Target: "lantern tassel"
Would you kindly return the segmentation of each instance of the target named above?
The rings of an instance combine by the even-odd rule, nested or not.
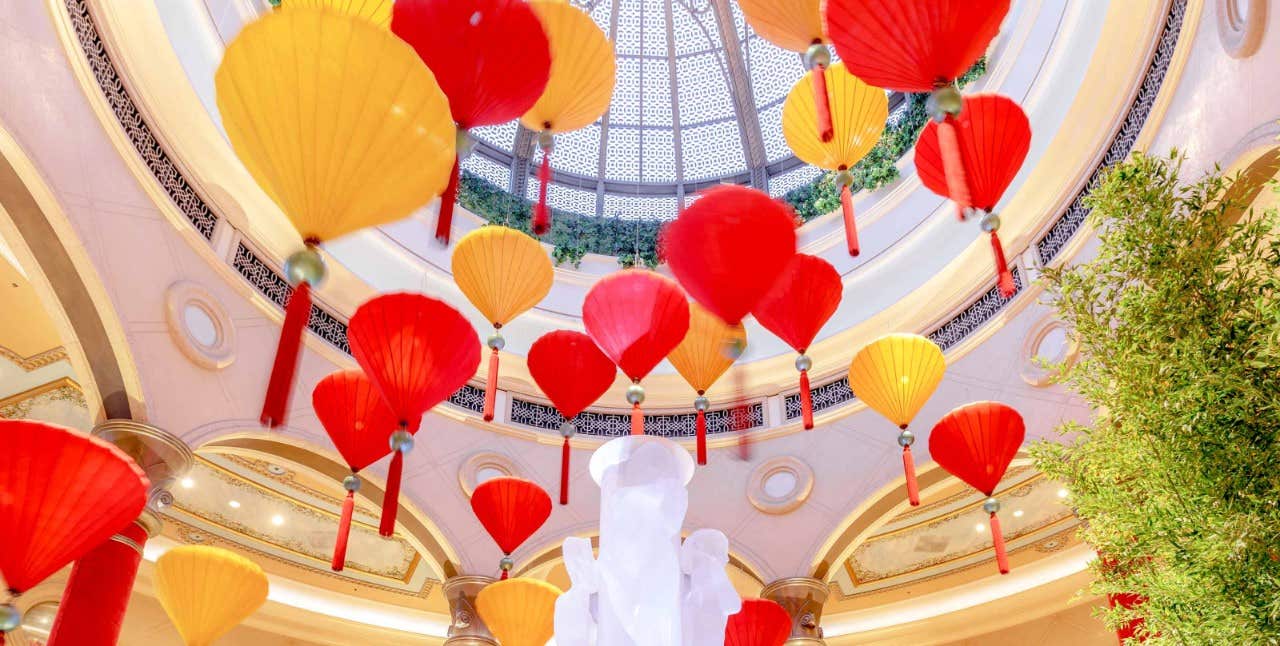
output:
[[[948,116],[938,124],[938,141],[948,193],[956,206],[958,220],[965,220],[965,211],[972,206],[972,200],[968,185],[967,176],[959,146],[958,137],[952,117]]]
[[[496,397],[499,366],[499,352],[497,348],[493,348],[490,356],[483,412],[483,417],[484,421],[492,421],[495,416]]]
[[[563,441],[561,459],[560,486],[560,494],[559,503],[566,506],[569,502],[569,479],[570,457],[571,452],[569,440],[566,436]]]
[[[810,386],[810,382],[807,370],[801,370],[799,379],[801,411],[804,429],[809,430],[814,428],[812,401]]]
[[[990,524],[993,542],[993,546],[995,550],[998,568],[1002,575],[1007,574],[1011,571],[1006,551],[1006,547],[1001,528],[1000,522],[996,513],[992,512],[990,515]]]
[[[856,257],[860,255],[860,245],[855,217],[850,186],[846,185],[841,188],[841,200],[847,245],[850,256]]]
[[[288,303],[275,358],[260,418],[260,422],[267,427],[276,428],[284,424],[286,412],[293,387],[294,378],[299,362],[302,334],[310,317],[311,305],[310,285],[306,282],[301,282],[293,292]]]
[[[509,577],[509,573],[507,570],[503,569],[500,576],[500,580],[507,580]]]
[[[403,469],[404,453],[398,450],[394,452],[388,475],[386,491],[384,497],[379,533],[384,537],[391,537],[394,532],[398,509],[398,500]]]
[[[644,416],[639,403],[634,403],[631,413],[631,435],[645,435],[645,423]]]
[[[830,142],[834,137],[834,132],[828,92],[827,82],[825,77],[826,67],[818,66],[813,69],[812,82],[815,100],[815,105],[819,137],[823,143]]]
[[[447,246],[450,242],[453,214],[457,196],[460,170],[460,161],[456,156],[445,191],[441,196],[435,236],[441,243]]]
[[[538,176],[539,184],[539,199],[534,208],[531,227],[534,234],[540,236],[548,232],[551,227],[551,219],[547,204],[548,185],[551,180],[551,149],[545,149]]]
[[[912,453],[910,446],[904,446],[902,456],[905,477],[909,501],[911,506],[920,506],[919,490]]]
[[[997,232],[991,231],[990,237],[1000,293],[1005,298],[1010,298],[1016,293],[1016,287],[1004,253],[1003,247]]]
[[[354,491],[349,490],[343,504],[331,566],[333,572],[340,572],[344,569],[350,528],[354,511]]]
[[[706,439],[707,431],[705,410],[696,410],[696,446],[697,464],[702,465],[707,465],[707,444]]]

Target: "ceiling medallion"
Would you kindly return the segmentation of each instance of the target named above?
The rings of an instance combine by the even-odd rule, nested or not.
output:
[[[800,507],[808,498],[812,492],[814,481],[814,475],[811,467],[796,457],[788,456],[781,456],[764,461],[753,470],[750,476],[747,489],[747,496],[752,505],[763,513],[775,515],[787,514]]]
[[[1240,59],[1250,57],[1257,52],[1267,28],[1268,0],[1218,0],[1216,4],[1217,28],[1219,39],[1224,49],[1231,57]]]
[[[203,286],[187,281],[180,281],[168,286],[165,297],[165,308],[166,322],[171,338],[185,356],[195,364],[209,370],[223,370],[235,361],[236,334],[234,325],[225,308],[217,298]]]

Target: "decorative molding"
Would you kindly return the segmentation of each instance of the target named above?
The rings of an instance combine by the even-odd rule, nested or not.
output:
[[[1216,0],[1216,22],[1219,39],[1224,49],[1231,57],[1240,59],[1250,57],[1258,51],[1267,28],[1267,21],[1269,0]]]
[[[25,357],[6,347],[0,345],[0,357],[13,363],[26,372],[30,372],[42,367],[61,361],[69,359],[66,349],[60,346]]]
[[[80,44],[101,90],[121,126],[161,187],[200,233],[211,242],[219,218],[195,190],[164,151],[126,89],[102,41],[85,0],[63,0]],[[1096,187],[1107,168],[1128,157],[1160,91],[1182,31],[1188,0],[1172,0],[1165,24],[1138,93],[1101,162],[1084,187],[1060,217],[1033,246],[1042,265],[1053,261],[1084,223],[1088,212],[1082,200]],[[944,350],[957,344],[986,323],[1008,303],[992,290],[985,293],[964,310],[929,334]],[[293,290],[276,270],[242,241],[238,245],[231,265],[264,296],[282,308]],[[349,354],[345,323],[325,309],[314,305],[307,328],[335,347]],[[606,438],[629,433],[629,416],[605,413],[585,413],[578,418],[578,432]],[[559,418],[551,428],[546,406],[512,397],[512,421],[533,428],[558,432]],[[655,434],[671,437],[692,437],[695,415],[646,416],[646,424]],[[853,393],[841,394],[839,380],[814,388],[816,410],[851,402]],[[451,405],[474,412],[474,387],[468,385],[449,398]],[[786,419],[799,418],[798,393],[785,395]],[[752,428],[765,425],[763,404],[751,404]],[[1025,289],[1022,267],[1012,268],[1019,294]],[[723,420],[713,431],[709,414],[709,432],[724,432]]]
[[[62,378],[10,396],[0,400],[0,419],[26,419],[30,411],[39,400],[52,401],[68,401],[81,408],[88,409],[81,386],[67,376]]]
[[[1079,359],[1079,344],[1065,323],[1050,313],[1038,321],[1026,335],[1020,357],[1022,363],[1021,376],[1030,386],[1045,387],[1053,383]],[[1065,344],[1061,349],[1061,356],[1042,358],[1042,346],[1050,334],[1055,331],[1062,331],[1065,335]],[[1049,365],[1040,365],[1043,360]]]
[[[173,284],[166,290],[165,303],[166,321],[171,338],[185,356],[195,364],[210,370],[221,370],[232,364],[235,358],[236,333],[234,324],[222,303],[208,290],[202,286],[188,281],[180,281]],[[206,316],[214,328],[215,340],[209,345],[196,338],[187,320],[186,311],[188,307],[195,307]]]
[[[805,503],[812,492],[815,481],[813,470],[809,465],[798,458],[790,456],[779,456],[763,462],[754,469],[749,478],[746,494],[750,503],[758,510],[765,514],[780,515],[790,513]],[[789,474],[795,479],[794,488],[785,494],[778,496],[770,495],[767,490],[767,482],[772,477],[780,474]]]
[[[480,483],[480,473],[487,468],[498,472],[505,476],[520,477],[521,472],[517,464],[510,457],[500,453],[492,452],[482,452],[474,454],[466,459],[459,468],[458,476],[459,484],[465,495],[469,498]]]

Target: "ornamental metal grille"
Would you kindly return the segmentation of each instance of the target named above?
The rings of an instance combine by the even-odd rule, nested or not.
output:
[[[558,432],[564,420],[554,407],[512,397],[509,422],[538,429]],[[630,415],[624,414],[583,412],[575,420],[575,427],[580,434],[602,437],[617,437],[627,435],[631,432]],[[645,415],[646,434],[672,438],[693,437],[696,433],[696,413],[668,415]],[[707,431],[709,435],[733,432],[733,408],[707,411]],[[756,402],[747,406],[747,430],[765,427],[763,403]]]

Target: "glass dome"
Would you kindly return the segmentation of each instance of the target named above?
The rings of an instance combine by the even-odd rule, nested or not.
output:
[[[654,220],[673,219],[689,196],[709,186],[727,182],[753,185],[777,196],[812,181],[821,172],[802,163],[791,154],[781,132],[781,108],[790,88],[806,73],[800,55],[778,48],[752,32],[736,2],[729,0],[571,0],[589,13],[614,44],[617,61],[617,82],[610,110],[594,125],[556,138],[553,181],[547,192],[551,207],[582,215]],[[536,171],[539,160],[533,133],[513,124],[473,130],[476,146],[463,168],[511,193],[537,199]]]

